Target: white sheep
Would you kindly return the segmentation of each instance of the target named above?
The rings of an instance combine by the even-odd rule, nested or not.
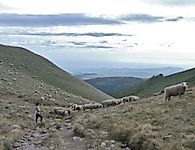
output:
[[[72,107],[74,111],[79,110],[83,110],[83,106],[81,105],[75,104],[74,103]]]
[[[140,99],[138,96],[132,95],[130,96],[129,97],[130,101],[136,101]]]
[[[165,91],[164,97],[165,95],[165,101],[169,101],[172,95],[173,96],[178,96],[179,95],[180,96],[184,94],[188,87],[188,83],[186,82],[182,82],[182,83],[174,85],[172,85],[168,87],[166,87],[164,91]]]
[[[108,99],[110,100],[105,100],[100,103],[104,106],[102,107],[105,107],[114,106],[118,104],[119,103],[115,100],[117,99]]]
[[[85,104],[82,106],[84,111],[87,109],[93,110],[92,109],[102,108],[104,106],[102,104],[98,103],[92,103],[88,104]]]
[[[53,109],[56,114],[62,116],[66,116],[70,115],[71,111],[69,108],[58,107],[54,107]]]
[[[126,102],[130,102],[139,100],[140,98],[139,97],[134,95],[129,95],[131,96],[123,97],[122,99],[124,103]]]
[[[116,99],[115,101],[117,104],[118,105],[122,103],[123,101],[123,99]]]

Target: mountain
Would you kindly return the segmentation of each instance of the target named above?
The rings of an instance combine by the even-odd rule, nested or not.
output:
[[[67,72],[61,69],[48,60],[23,48],[17,47],[8,46],[0,45],[0,49],[1,73],[1,81],[8,80],[7,83],[10,83],[6,86],[10,86],[16,90],[23,89],[25,89],[30,91],[35,88],[35,85],[31,84],[32,83],[41,82],[48,85],[58,88],[64,91],[83,98],[91,100],[102,100],[106,99],[111,98],[111,97],[97,89],[86,83],[77,79]],[[18,84],[11,84],[15,82],[12,80],[17,80]],[[15,76],[11,79],[12,83],[9,79],[6,78],[10,78],[10,76]],[[5,75],[8,74],[7,76]],[[21,87],[16,87],[19,86]]]
[[[143,79],[132,77],[103,77],[101,78],[97,78],[85,80],[84,81],[95,87],[100,90],[110,95],[111,95],[117,91],[119,91],[125,89],[129,87],[132,87],[144,81]]]
[[[183,68],[175,67],[167,67],[149,68],[131,68],[130,69],[131,65],[129,65],[129,68],[81,68],[79,71],[79,68],[77,73],[74,73],[74,75],[82,80],[86,79],[90,79],[100,77],[122,77],[120,76],[129,77],[147,78],[153,77],[151,76],[156,75],[163,73],[161,74],[168,75],[179,72],[184,70]]]
[[[137,95],[143,97],[147,97],[151,96],[155,93],[161,91],[167,86],[174,84],[180,83],[184,81],[185,81],[189,82],[189,86],[194,86],[195,84],[195,68],[194,68],[174,74],[167,76],[163,76],[162,74],[155,76],[154,76],[151,78],[138,85],[133,87],[129,87],[120,91],[114,93],[113,95],[116,97],[122,97],[126,95],[136,94]]]

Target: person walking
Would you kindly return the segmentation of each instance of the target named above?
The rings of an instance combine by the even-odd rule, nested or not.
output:
[[[35,111],[36,123],[37,125],[38,119],[39,117],[40,119],[41,123],[43,119],[43,116],[41,114],[40,104],[38,103],[36,103]]]

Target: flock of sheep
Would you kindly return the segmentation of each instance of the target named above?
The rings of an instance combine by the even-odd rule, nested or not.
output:
[[[74,111],[78,111],[83,110],[83,111],[87,110],[91,110],[100,108],[114,106],[118,105],[122,103],[130,102],[139,100],[139,97],[138,96],[130,95],[132,96],[125,97],[121,99],[113,99],[105,100],[100,103],[92,103],[80,105],[78,104],[73,104],[72,108],[56,107],[54,107],[54,113],[60,116],[66,116],[70,115],[72,110]]]
[[[122,99],[113,99],[105,100],[100,103],[92,103],[80,105],[78,104],[73,104],[72,108],[54,107],[54,111],[56,115],[57,114],[61,116],[65,116],[70,115],[72,110],[77,111],[83,110],[83,111],[87,110],[91,110],[100,108],[114,106],[118,105],[122,103],[130,102],[139,100],[140,98],[137,96],[131,95],[131,96],[120,98]],[[182,83],[174,85],[169,86],[164,89],[164,90],[160,92],[160,94],[164,93],[165,101],[169,101],[172,95],[173,96],[180,96],[184,94],[188,88],[188,83],[186,82],[182,82]]]

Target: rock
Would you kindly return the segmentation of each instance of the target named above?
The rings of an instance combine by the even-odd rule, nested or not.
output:
[[[33,92],[39,94],[40,92],[36,90]]]
[[[20,125],[12,125],[12,128],[15,129],[20,129],[21,130],[22,129]]]
[[[49,148],[49,150],[54,150],[55,149],[54,145],[51,145]]]
[[[49,98],[52,98],[52,95],[48,95]]]
[[[80,138],[75,136],[75,137],[72,138],[73,141],[79,140]]]
[[[26,96],[24,95],[18,95],[18,98],[24,98]]]
[[[14,73],[13,72],[9,72],[9,75],[13,75]]]
[[[0,80],[7,82],[8,82],[8,79],[7,78],[3,78]]]
[[[113,144],[115,144],[117,142],[114,140],[109,141]]]
[[[62,128],[61,124],[56,124],[56,129],[58,129]]]
[[[44,101],[46,99],[43,97],[41,97],[40,100]]]
[[[68,130],[70,130],[74,127],[70,126],[67,126],[66,129]]]
[[[106,148],[106,143],[104,142],[101,143],[101,148]]]
[[[9,109],[9,106],[5,106],[5,109]]]
[[[113,144],[112,143],[110,147],[113,148],[116,146]]]
[[[65,126],[66,127],[71,126],[71,123],[65,123],[64,127]]]
[[[163,140],[165,140],[171,138],[173,135],[170,134],[165,136],[164,135]]]
[[[56,100],[52,98],[51,98],[48,100],[55,102]]]
[[[46,130],[43,130],[39,133],[44,134],[45,134],[49,131]]]
[[[52,127],[48,129],[50,130],[48,131],[52,132],[56,132],[57,129]]]
[[[13,78],[13,81],[16,81],[16,78]]]
[[[12,85],[14,83],[8,82],[7,83],[8,85]]]
[[[9,137],[14,141],[16,141],[22,138],[23,133],[21,129],[15,129],[11,131]]]
[[[121,148],[127,148],[129,146],[125,143],[123,143],[122,145],[121,143]]]
[[[22,114],[19,113],[15,114],[19,117],[22,117]]]
[[[16,148],[23,146],[20,144],[22,143],[14,143],[13,147]]]

